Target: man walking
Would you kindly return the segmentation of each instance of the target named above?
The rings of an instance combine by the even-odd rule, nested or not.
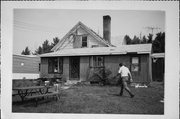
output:
[[[127,85],[128,80],[129,81],[132,82],[132,77],[130,72],[128,68],[123,65],[123,63],[121,63],[119,64],[119,68],[118,75],[119,73],[121,80],[120,78],[121,82],[121,87],[120,94],[118,95],[122,96],[123,94],[123,89],[124,89],[128,92],[132,99],[134,97],[134,93],[133,95]]]

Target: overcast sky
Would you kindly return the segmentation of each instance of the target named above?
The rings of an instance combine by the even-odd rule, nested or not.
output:
[[[69,10],[35,9],[14,9],[14,28],[13,51],[14,54],[21,54],[22,50],[24,50],[27,45],[32,52],[47,39],[51,42],[54,37],[62,38],[70,29],[80,21],[102,36],[103,26],[103,15],[111,15],[111,36],[114,37],[111,43],[117,46],[120,39],[117,39],[121,37],[121,40],[127,33],[131,38],[135,35],[140,36],[140,32],[142,35],[146,35],[152,32],[144,27],[157,27],[161,29],[154,29],[154,33],[166,30],[165,29],[165,12],[159,11],[123,11],[121,10],[117,11],[113,10],[109,11],[103,10]]]

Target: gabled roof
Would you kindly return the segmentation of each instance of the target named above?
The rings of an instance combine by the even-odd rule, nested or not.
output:
[[[81,22],[79,21],[65,36],[60,40],[58,44],[54,46],[51,50],[53,51],[57,51],[63,44],[70,35],[76,31],[76,28],[77,30],[80,26],[82,28],[93,37],[97,40],[106,45],[112,47],[113,45],[106,41],[104,39],[91,29],[89,28]]]
[[[116,55],[132,53],[143,54],[151,54],[152,49],[152,45],[150,44],[140,44],[136,45],[123,45],[120,47],[104,47],[88,48],[84,48],[68,49],[63,49],[55,52],[43,54],[39,56],[41,57],[48,57],[65,56],[82,56],[99,55]]]

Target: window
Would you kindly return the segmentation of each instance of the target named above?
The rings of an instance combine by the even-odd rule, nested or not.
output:
[[[87,47],[87,36],[82,36],[82,47]]]
[[[41,64],[39,62],[39,72],[41,69]]]
[[[139,57],[132,57],[131,60],[131,71],[136,72],[138,72],[140,69],[140,64]]]
[[[59,58],[58,62],[59,61],[58,65],[59,63],[59,69],[58,67],[59,71],[57,72],[62,74],[63,72],[63,58]]]
[[[58,57],[54,58],[49,58],[48,63],[48,72],[51,73],[63,73],[63,59],[61,58],[56,58]]]
[[[102,56],[92,56],[90,59],[90,66],[93,67],[104,67],[104,57]]]

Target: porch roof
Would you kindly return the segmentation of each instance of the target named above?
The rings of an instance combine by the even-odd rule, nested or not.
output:
[[[164,58],[165,57],[165,53],[154,53],[150,56],[153,58]]]
[[[150,44],[140,44],[136,45],[124,45],[117,47],[103,47],[87,48],[83,48],[67,49],[62,49],[58,51],[44,54],[40,55],[40,57],[48,57],[65,56],[81,56],[98,55],[110,55],[127,54],[149,54],[151,53],[152,45]]]

